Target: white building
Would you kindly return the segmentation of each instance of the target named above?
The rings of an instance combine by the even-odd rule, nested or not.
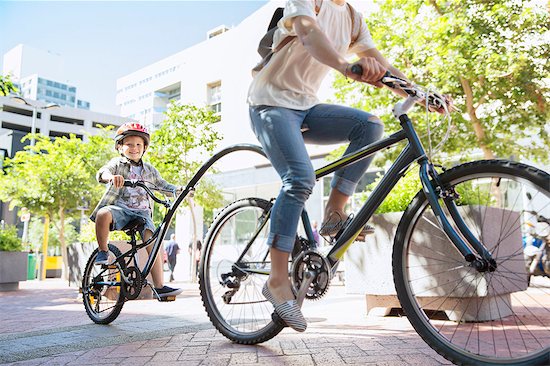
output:
[[[220,114],[219,130],[224,139],[220,146],[226,146],[241,142],[258,143],[250,127],[246,98],[249,85],[252,80],[251,69],[261,59],[256,51],[259,40],[265,32],[275,9],[284,5],[284,1],[270,1],[231,30],[224,26],[218,27],[207,33],[204,41],[118,79],[116,101],[121,115],[143,121],[151,127],[160,124],[164,118],[163,113],[172,99],[200,106],[209,105]],[[331,95],[331,78],[327,78],[320,96],[323,100]],[[333,149],[310,146],[310,151],[313,155]],[[356,0],[356,10],[366,7],[369,2]],[[242,160],[236,164],[227,163],[226,168],[242,168]],[[256,163],[261,164],[265,161],[253,159],[248,166]]]
[[[11,75],[12,80],[18,89],[22,97],[48,103],[54,103],[59,105],[84,109],[90,109],[90,103],[86,101],[77,99],[77,87],[69,83],[66,79],[66,74],[64,71],[64,60],[59,54],[34,48],[27,45],[19,44],[4,54],[3,61],[3,75]]]
[[[94,112],[87,110],[62,106],[55,108],[44,108],[48,104],[32,100],[26,100],[30,105],[23,104],[20,99],[13,96],[0,97],[0,148],[7,150],[8,156],[13,156],[17,151],[21,150],[24,144],[20,142],[21,138],[32,131],[33,125],[33,106],[36,106],[35,131],[44,135],[52,137],[75,135],[86,142],[87,134],[95,135],[100,131],[98,126],[119,126],[130,119],[123,117]]]

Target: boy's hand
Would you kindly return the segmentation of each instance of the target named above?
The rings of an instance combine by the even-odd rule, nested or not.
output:
[[[120,175],[113,175],[110,180],[112,183],[116,188],[120,188],[123,187],[124,183],[124,177]]]

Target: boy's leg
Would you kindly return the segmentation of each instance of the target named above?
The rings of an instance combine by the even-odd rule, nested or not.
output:
[[[102,208],[97,213],[95,222],[96,236],[97,240],[100,250],[104,251],[108,251],[108,243],[109,231],[112,221],[112,215],[110,211],[106,208]]]
[[[161,246],[151,270],[151,274],[153,279],[154,287],[157,288],[161,288],[164,286],[163,271],[163,260],[162,262],[164,248]],[[152,236],[152,232],[147,229],[144,232],[144,236],[143,240],[146,241]],[[152,249],[153,245],[151,245],[146,248],[149,254]]]

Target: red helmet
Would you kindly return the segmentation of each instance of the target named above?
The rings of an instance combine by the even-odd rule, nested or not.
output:
[[[132,136],[141,136],[144,140],[144,145],[147,147],[150,141],[150,136],[146,127],[139,123],[131,122],[127,122],[129,123],[125,123],[118,128],[114,139],[115,143],[115,150],[125,137]]]

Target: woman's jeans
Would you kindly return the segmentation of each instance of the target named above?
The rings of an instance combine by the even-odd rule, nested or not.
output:
[[[383,131],[383,123],[375,116],[363,111],[343,106],[324,104],[319,104],[308,110],[301,111],[280,107],[264,106],[251,106],[249,111],[253,130],[273,166],[282,179],[282,187],[271,212],[271,225],[268,245],[285,252],[290,252],[293,248],[298,224],[305,202],[311,193],[315,183],[315,172],[304,143],[327,144],[350,142],[345,154],[353,152],[381,138]],[[349,196],[354,193],[357,183],[366,170],[373,158],[369,157],[337,171],[330,186]]]

